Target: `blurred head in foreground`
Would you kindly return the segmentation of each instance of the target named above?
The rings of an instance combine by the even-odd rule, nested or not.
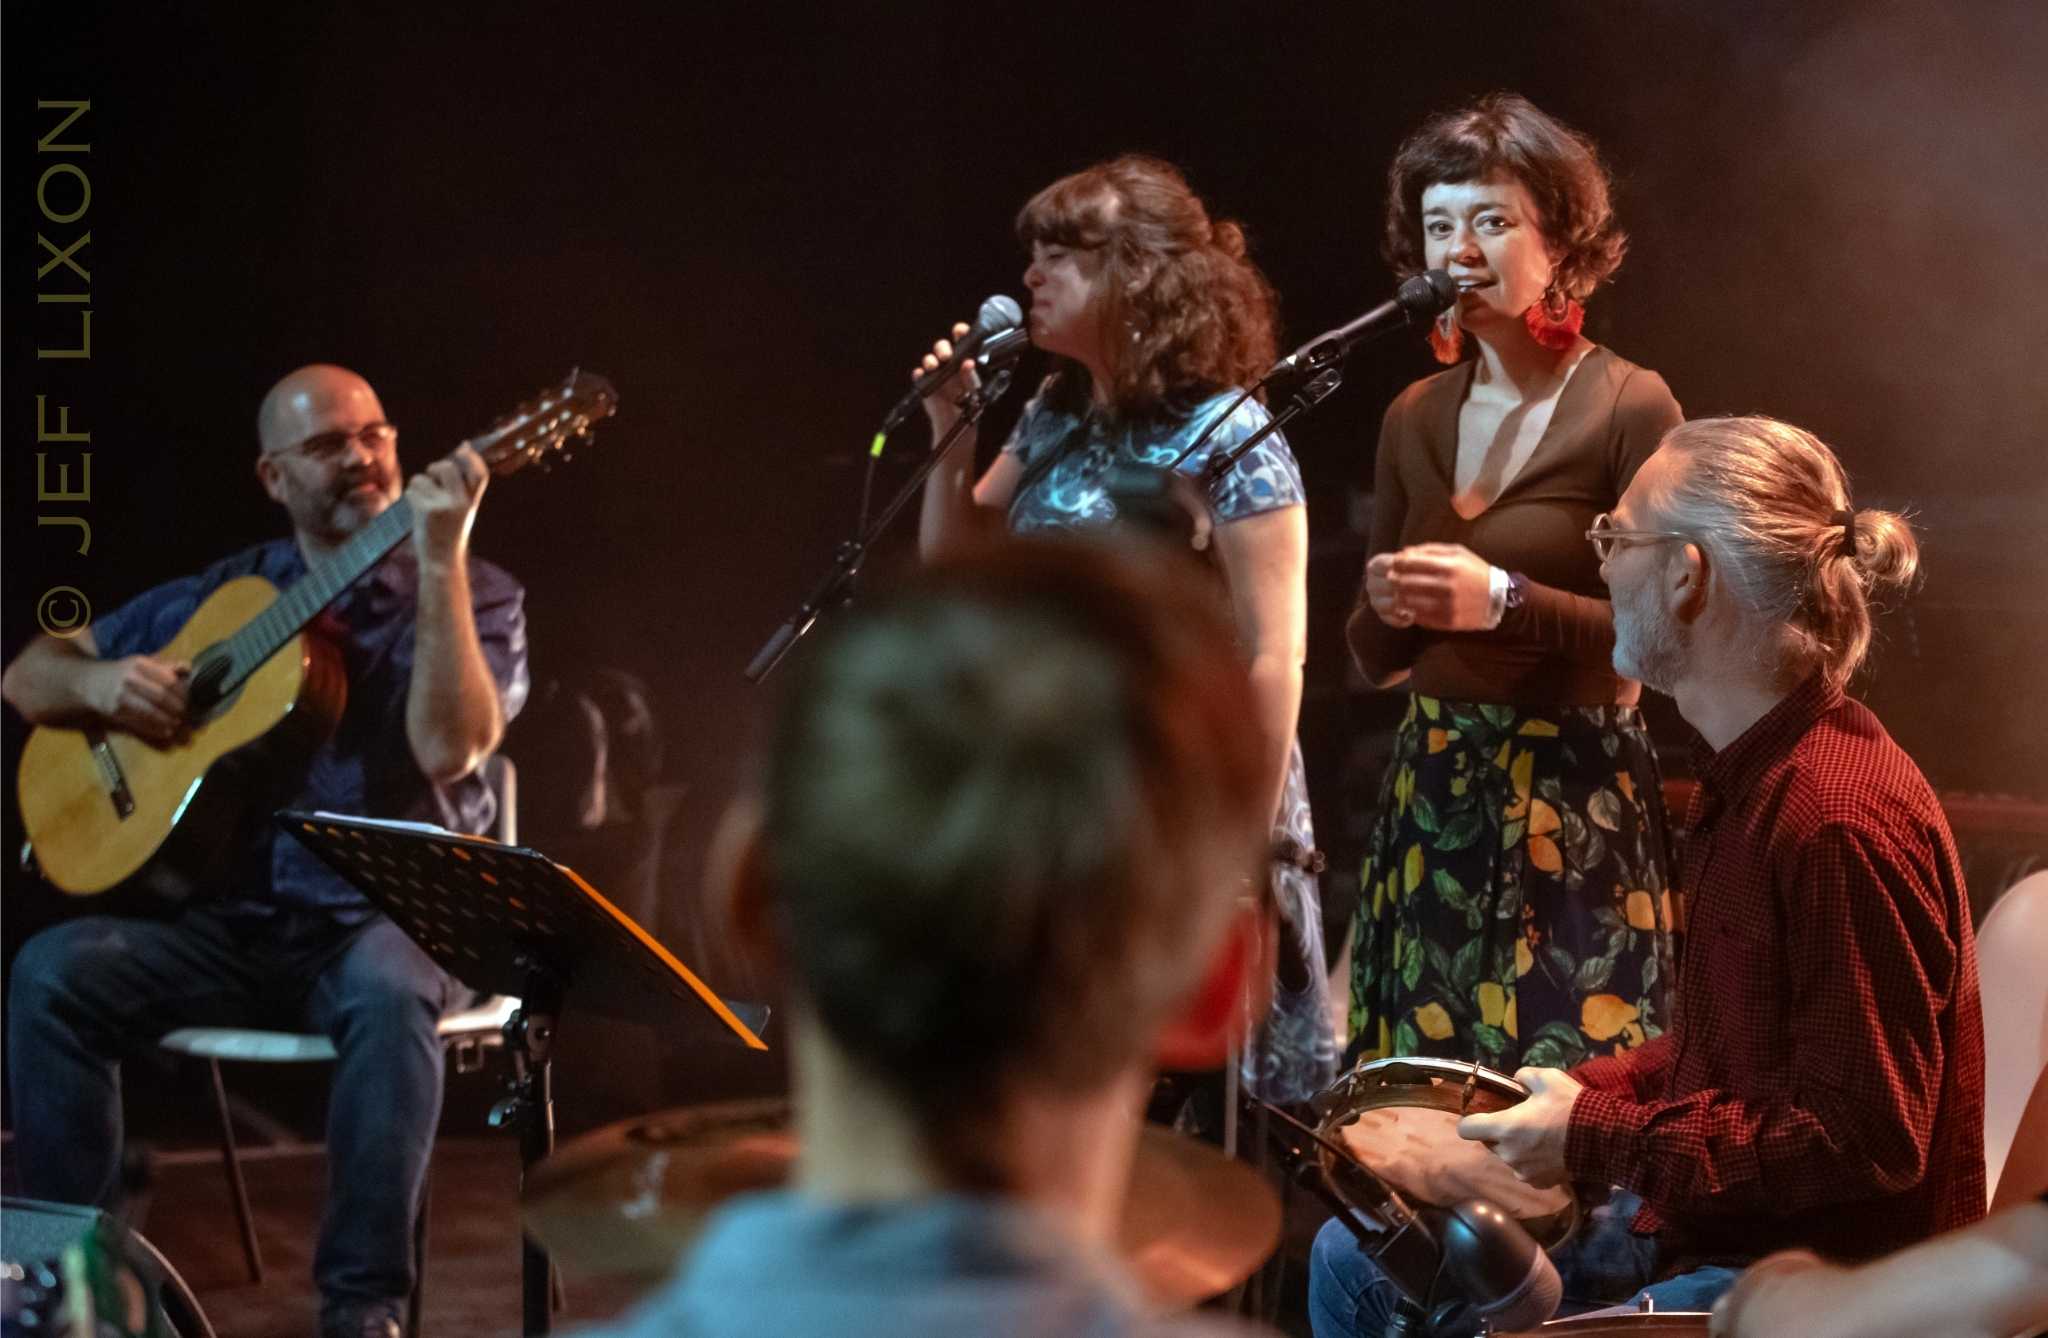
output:
[[[1172,566],[1186,558],[1086,544],[1008,539],[923,569],[857,607],[802,660],[788,682],[756,808],[727,850],[739,927],[786,964],[794,1000],[794,1082],[805,1151],[798,1187],[853,1198],[959,1187],[1100,1205],[1104,1176],[1120,1195],[1138,1107],[1156,1065],[1219,1062],[1242,1001],[1268,839],[1263,753],[1244,669],[1219,597]]]

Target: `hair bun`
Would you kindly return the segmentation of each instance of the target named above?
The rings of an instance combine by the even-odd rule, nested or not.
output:
[[[1902,587],[1908,585],[1917,573],[1919,560],[1918,545],[1910,524],[1903,516],[1884,510],[1857,510],[1852,519],[1855,547],[1854,562],[1865,579],[1873,585]]]
[[[1227,220],[1210,224],[1211,243],[1232,259],[1242,259],[1247,253],[1246,238],[1242,226],[1234,221]]]

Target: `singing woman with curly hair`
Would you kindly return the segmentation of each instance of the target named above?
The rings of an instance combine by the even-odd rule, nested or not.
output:
[[[1029,333],[1054,365],[991,466],[975,481],[972,431],[953,446],[926,486],[919,542],[927,554],[959,541],[980,524],[1000,520],[1019,533],[1116,524],[1119,500],[1107,477],[1121,466],[1165,468],[1275,360],[1275,304],[1271,288],[1246,253],[1245,233],[1237,223],[1213,219],[1177,168],[1132,154],[1053,182],[1022,207],[1015,228],[1028,253]],[[1305,650],[1307,531],[1302,480],[1287,443],[1276,433],[1241,457],[1221,479],[1187,490],[1203,500],[1210,552],[1227,588],[1267,737],[1277,849],[1312,853],[1314,840],[1301,756],[1295,740]],[[1318,887],[1304,861],[1281,858],[1272,873],[1282,932],[1273,1003],[1245,1056],[1245,1080],[1256,1094],[1271,1100],[1303,1100],[1333,1077],[1337,1043],[1329,1012]],[[1199,481],[1211,452],[1229,450],[1270,420],[1263,404],[1244,402],[1176,472]],[[946,394],[924,399],[936,439],[955,423],[959,411]],[[919,371],[933,368],[953,351],[942,339]]]
[[[1386,413],[1376,456],[1371,552],[1347,637],[1360,672],[1381,689],[1404,684],[1412,695],[1380,796],[1351,946],[1353,1049],[1361,1057],[1422,1054],[1472,1059],[1509,1072],[1523,1064],[1562,1067],[1652,1038],[1667,1024],[1670,920],[1660,773],[1636,705],[1641,687],[1613,669],[1613,616],[1586,533],[1682,414],[1662,378],[1581,335],[1582,303],[1620,264],[1626,245],[1593,144],[1516,95],[1498,94],[1429,120],[1400,148],[1390,170],[1382,249],[1401,276],[1440,267],[1457,279],[1459,300],[1429,334],[1444,371],[1406,387]]]

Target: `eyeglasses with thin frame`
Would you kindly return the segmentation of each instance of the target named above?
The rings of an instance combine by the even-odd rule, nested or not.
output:
[[[315,435],[293,446],[281,449],[278,454],[297,453],[312,463],[328,463],[345,454],[355,442],[360,442],[373,453],[378,453],[394,445],[399,429],[387,422],[373,422],[353,432],[336,431]]]
[[[1692,541],[1696,536],[1675,531],[1627,529],[1616,527],[1613,523],[1611,514],[1603,512],[1596,516],[1591,527],[1585,533],[1585,537],[1592,545],[1599,561],[1605,562],[1611,557],[1616,548],[1624,544],[1672,541]]]

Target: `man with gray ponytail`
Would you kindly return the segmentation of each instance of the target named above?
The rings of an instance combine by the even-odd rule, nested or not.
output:
[[[1909,524],[1891,512],[1856,509],[1840,462],[1813,434],[1766,417],[1695,420],[1670,430],[1615,507],[1588,531],[1614,599],[1617,669],[1671,695],[1708,746],[1679,867],[1690,920],[1673,1029],[1638,1049],[1562,1071],[1522,1070],[1533,1098],[1502,1115],[1467,1117],[1459,1132],[1486,1141],[1533,1183],[1615,1183],[1643,1200],[1633,1225],[1662,1276],[1691,1271],[1702,1283],[1685,1301],[1701,1309],[1747,1259],[1794,1246],[1843,1260],[1865,1260],[1982,1217],[1984,1205],[1982,1022],[1970,915],[1953,838],[1930,786],[1869,710],[1843,693],[1870,645],[1872,595],[1912,580],[1918,553]]]
[[[1907,587],[1918,571],[1918,547],[1907,520],[1889,511],[1852,509],[1845,473],[1831,451],[1812,434],[1772,418],[1698,419],[1667,432],[1657,457],[1665,466],[1589,533],[1612,589],[1617,569],[1628,575],[1653,564],[1620,557],[1636,549],[1672,568],[1674,548],[1656,546],[1665,540],[1686,542],[1686,570],[1661,572],[1672,581],[1689,574],[1700,577],[1695,594],[1714,583],[1722,597],[1713,623],[1665,611],[1650,580],[1628,583],[1634,605],[1626,634],[1617,628],[1616,668],[1676,697],[1682,712],[1719,749],[1708,724],[1694,716],[1695,709],[1711,718],[1746,711],[1758,692],[1775,701],[1815,674],[1831,689],[1842,690],[1864,658],[1871,638],[1871,597],[1882,589]],[[1722,690],[1682,692],[1684,664],[1700,649],[1730,660],[1750,690],[1724,702]],[[1661,531],[1628,531],[1631,517],[1658,516]],[[1719,567],[1719,582],[1705,581],[1707,564]]]

